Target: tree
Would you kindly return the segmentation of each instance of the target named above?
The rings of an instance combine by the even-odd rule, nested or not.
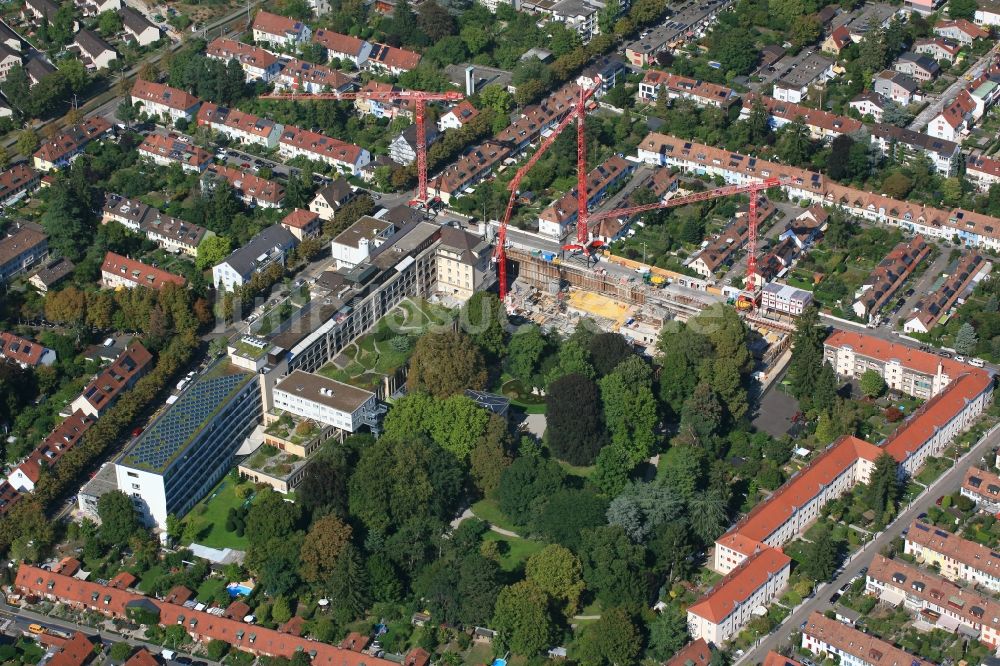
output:
[[[589,346],[589,355],[591,364],[599,377],[603,377],[611,372],[630,356],[635,356],[634,352],[620,333],[602,333],[595,334],[591,339]]]
[[[356,619],[367,607],[370,601],[367,583],[367,574],[359,553],[352,544],[347,544],[336,560],[330,586],[332,601],[339,619],[343,621],[350,621]]]
[[[109,37],[118,33],[122,28],[122,20],[118,14],[110,9],[101,13],[98,17],[98,29],[104,37]]]
[[[797,118],[796,120],[783,126],[778,133],[775,149],[778,156],[786,163],[799,166],[807,163],[812,151],[812,145],[809,136],[809,130],[801,120]]]
[[[208,642],[206,649],[207,655],[210,660],[217,662],[221,661],[228,651],[229,649],[229,643],[218,639],[213,639]]]
[[[306,582],[325,586],[329,585],[339,556],[351,539],[352,528],[336,516],[331,514],[320,518],[315,521],[303,540],[301,552],[301,576]]]
[[[128,544],[131,537],[141,527],[131,498],[121,491],[112,491],[101,496],[98,501],[97,506],[98,515],[101,520],[100,534],[102,539],[110,545],[117,546],[124,546]]]
[[[975,354],[978,343],[978,337],[971,323],[966,322],[961,325],[956,335],[954,345],[957,354],[970,356]]]
[[[551,392],[551,385],[557,380],[574,373],[582,375],[592,380],[596,374],[590,362],[588,353],[582,341],[571,338],[561,344],[557,356],[557,362],[549,370],[546,377],[546,384]]]
[[[823,341],[825,337],[825,327],[820,325],[818,308],[810,305],[802,314],[796,323],[796,329],[792,339],[792,357],[789,368],[788,376],[794,397],[815,407],[816,403],[811,400],[816,388],[823,365]]]
[[[461,326],[486,355],[492,358],[499,358],[504,350],[505,344],[506,329],[508,322],[505,307],[496,295],[489,292],[477,292],[466,302],[461,311]]]
[[[903,173],[899,172],[893,172],[884,179],[881,190],[889,197],[900,199],[904,199],[911,189],[913,185],[913,181]]]
[[[838,134],[833,140],[830,145],[830,152],[827,158],[826,167],[826,172],[829,177],[835,180],[842,180],[848,178],[852,175],[850,171],[850,154],[851,148],[855,142],[853,138],[847,134]]]
[[[449,35],[455,34],[456,29],[455,20],[449,12],[434,0],[420,4],[417,19],[417,24],[433,43]]]
[[[499,85],[495,84],[491,84],[482,88],[479,94],[480,102],[482,106],[493,109],[498,113],[504,115],[508,114],[513,106],[513,97],[506,89]],[[481,51],[482,49],[473,49],[468,39],[466,39],[466,31],[470,29],[482,29],[471,25],[462,29],[462,34],[463,38],[470,47],[470,51],[474,53]]]
[[[877,513],[880,517],[879,522],[884,523],[887,518],[886,513],[895,511],[902,493],[903,488],[899,478],[897,461],[889,454],[884,452],[876,458],[863,499],[866,506]]]
[[[634,465],[649,457],[655,442],[655,431],[658,420],[656,403],[652,389],[652,372],[647,363],[637,356],[633,355],[620,363],[615,370],[601,379],[599,383],[604,415],[613,445],[620,447],[631,455]]]
[[[605,524],[608,505],[605,499],[588,490],[565,488],[547,498],[532,525],[550,540],[575,550],[579,547],[582,532],[586,529],[596,527]]]
[[[878,397],[885,389],[885,381],[881,374],[877,370],[869,369],[863,373],[859,381],[859,386],[864,395],[870,398]]]
[[[948,14],[951,19],[962,19],[973,20],[978,6],[976,0],[950,0],[948,6]]]
[[[645,549],[640,545],[633,544],[620,526],[610,525],[584,531],[579,554],[583,565],[584,577],[588,588],[594,591],[597,597],[606,607],[620,605],[635,607],[645,604],[648,591],[645,573]]]
[[[18,153],[24,156],[30,156],[38,149],[39,143],[39,139],[36,133],[32,129],[28,128],[20,132],[16,141],[15,146]]]
[[[536,585],[548,595],[562,604],[564,614],[568,619],[575,614],[579,606],[580,597],[586,588],[582,578],[582,565],[579,560],[568,548],[552,543],[529,557],[525,569],[526,579]]]
[[[803,571],[811,578],[817,581],[826,581],[832,578],[837,568],[838,546],[834,541],[829,527],[824,523],[820,522],[810,538],[810,542],[806,548],[806,556],[803,561]]]
[[[612,500],[606,514],[609,524],[620,525],[633,542],[644,543],[660,525],[684,513],[685,507],[682,499],[673,488],[663,483],[632,483]]]
[[[578,644],[576,659],[583,666],[602,666],[607,663],[617,666],[637,665],[642,642],[641,635],[630,614],[621,608],[613,608],[603,612],[600,619],[585,629]]]
[[[502,473],[500,485],[496,495],[500,510],[516,524],[525,525],[533,519],[539,503],[549,498],[563,486],[565,473],[560,465],[553,460],[531,456],[523,456],[518,458]]]
[[[589,465],[593,463],[605,441],[605,433],[601,418],[600,403],[596,384],[585,376],[572,372],[553,382],[546,397],[547,411],[546,441],[555,456],[574,465]]]
[[[509,649],[514,653],[532,658],[542,650],[551,645],[556,638],[555,627],[549,612],[549,600],[546,594],[533,582],[525,580],[508,587],[503,588],[498,595],[494,612],[492,626],[498,633],[495,648],[501,652]]]
[[[713,30],[709,54],[712,58],[720,63],[722,70],[739,76],[749,74],[757,62],[759,54],[750,31],[743,28],[728,28],[720,26]]]
[[[513,462],[509,452],[511,443],[506,421],[499,416],[491,415],[486,431],[477,441],[475,446],[469,454],[469,473],[477,489],[486,497],[492,497],[499,487],[501,478],[504,471]]]
[[[505,358],[506,370],[524,385],[530,384],[538,368],[538,364],[546,345],[546,340],[539,327],[535,325],[529,325],[519,329],[511,337]]]
[[[197,249],[196,266],[201,270],[205,270],[222,262],[231,253],[231,245],[230,240],[226,237],[212,234],[207,236],[202,240]]]
[[[710,544],[725,531],[727,520],[726,502],[717,490],[710,489],[696,492],[689,501],[689,514],[693,530],[706,544]]]
[[[441,332],[428,332],[419,338],[410,361],[410,368],[407,383],[411,391],[424,391],[436,397],[443,398],[463,392],[467,389],[481,389],[485,387],[487,375],[482,355],[471,339],[462,332],[449,330]]]
[[[347,514],[348,492],[347,483],[352,471],[346,461],[340,461],[327,456],[317,456],[315,460],[306,467],[305,475],[296,491],[297,500],[307,512],[314,513],[327,509],[342,517]]]
[[[653,619],[649,626],[649,654],[658,661],[663,661],[667,660],[677,653],[689,640],[687,620],[685,616],[672,606],[669,606]]]
[[[134,647],[125,641],[114,643],[109,651],[109,655],[112,660],[119,662],[125,662],[131,655]]]
[[[675,327],[665,327],[659,338],[657,345],[662,354],[662,366],[659,379],[660,398],[675,416],[679,415],[685,400],[691,395],[698,383],[702,365],[711,359],[713,351],[709,339],[684,324]]]
[[[719,431],[723,417],[723,410],[717,396],[707,381],[703,381],[697,385],[691,395],[683,404],[681,411],[681,432],[692,432],[702,443],[706,443],[709,439]]]

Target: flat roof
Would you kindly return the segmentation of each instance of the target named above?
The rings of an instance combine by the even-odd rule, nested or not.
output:
[[[180,396],[178,400],[167,408],[125,452],[117,462],[123,466],[155,472],[163,472],[195,438],[205,425],[255,376],[222,359],[201,376]]]
[[[275,390],[280,391],[306,399],[346,413],[353,413],[376,394],[317,374],[295,370],[276,385]]]
[[[366,214],[360,218],[353,224],[335,237],[333,243],[354,248],[358,248],[362,238],[370,239],[375,237],[389,229],[394,225],[391,222],[375,218]]]

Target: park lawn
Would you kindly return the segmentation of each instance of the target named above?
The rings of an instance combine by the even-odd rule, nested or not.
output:
[[[596,465],[584,466],[575,466],[565,461],[557,460],[559,464],[569,475],[587,479],[593,474],[596,469]]]
[[[496,501],[488,499],[483,499],[473,504],[471,508],[474,515],[481,520],[501,528],[517,533],[523,533],[526,528],[515,524],[501,511]]]
[[[198,530],[197,543],[214,548],[229,548],[246,551],[248,540],[224,529],[229,509],[240,506],[244,501],[237,496],[236,491],[237,485],[230,476],[226,476],[184,519],[185,525],[192,521]]]
[[[501,554],[500,564],[502,569],[509,572],[518,570],[523,567],[529,557],[544,548],[546,544],[541,542],[517,537],[509,537],[493,531],[489,531],[483,535],[484,540],[491,540],[508,544],[505,552]]]

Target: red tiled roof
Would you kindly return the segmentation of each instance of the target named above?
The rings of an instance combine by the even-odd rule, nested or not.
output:
[[[315,30],[312,37],[312,41],[321,45],[329,51],[338,54],[345,54],[353,57],[358,55],[366,42],[356,37],[346,35],[322,28]]]
[[[155,658],[149,651],[144,648],[140,648],[134,655],[124,662],[124,666],[161,666]]]
[[[267,33],[273,35],[283,37],[287,35],[299,35],[305,26],[299,21],[262,10],[258,12],[253,22],[252,29]]]
[[[22,563],[17,572],[15,587],[23,592],[58,598],[67,603],[94,609],[107,614],[123,616],[129,602],[145,601],[159,607],[161,627],[179,624],[202,640],[214,639],[223,641],[238,649],[255,653],[290,658],[300,649],[311,655],[313,666],[397,666],[393,662],[366,654],[354,652],[320,642],[218,616],[165,601],[156,600],[142,595],[60,575]]]
[[[964,371],[972,369],[968,366],[952,359],[945,359],[935,354],[925,352],[900,344],[863,334],[835,328],[832,334],[826,339],[825,345],[836,348],[848,346],[857,354],[884,361],[897,360],[903,367],[928,375],[936,375],[941,370],[953,379]]]
[[[460,124],[463,125],[470,121],[478,115],[479,111],[467,100],[462,100],[444,115],[453,115]]]
[[[368,645],[370,641],[370,637],[359,632],[350,632],[339,645],[340,648],[357,652],[362,652]]]
[[[977,25],[965,19],[955,19],[957,20],[939,21],[934,27],[935,31],[954,27],[974,39],[984,38],[989,37],[989,32]]]
[[[171,589],[165,598],[166,602],[179,605],[182,605],[193,597],[194,593],[188,588],[182,585],[178,585]]]
[[[243,194],[267,202],[277,204],[283,200],[285,195],[284,187],[276,182],[268,180],[232,167],[216,165],[210,165],[208,170],[217,173]]]
[[[358,146],[319,133],[301,129],[290,125],[285,127],[280,139],[282,144],[323,157],[354,165],[361,156],[362,148]]]
[[[40,344],[21,337],[9,332],[0,332],[0,356],[21,364],[34,367],[41,361],[42,355],[46,348]]]
[[[952,102],[944,107],[941,113],[945,120],[953,129],[958,127],[965,121],[967,116],[974,111],[976,105],[971,95],[966,90],[962,90]]]
[[[588,195],[604,189],[623,174],[632,164],[620,156],[614,155],[587,175],[587,184],[586,191]],[[575,186],[540,213],[539,217],[543,220],[561,224],[577,215],[578,209],[577,192]]]
[[[373,48],[369,56],[369,60],[383,65],[390,68],[409,71],[415,69],[419,64],[421,59],[421,55],[412,51],[379,43],[374,43]]]
[[[305,83],[328,87],[332,90],[341,90],[353,84],[353,79],[338,71],[322,65],[318,65],[293,58],[286,61],[280,72],[279,77],[293,88],[298,88],[301,84]]]
[[[143,286],[153,289],[159,289],[170,283],[182,286],[186,284],[185,278],[109,251],[106,256],[101,269],[103,273],[111,274],[139,286]]]
[[[302,229],[307,227],[319,218],[318,214],[308,210],[296,208],[284,218],[281,220],[281,224],[287,226]]]
[[[791,659],[773,651],[769,651],[764,660],[762,666],[803,666],[800,662]]]
[[[157,134],[148,134],[137,150],[142,154],[151,158],[162,158],[194,167],[201,170],[202,166],[210,162],[213,158],[208,152],[190,142],[183,142],[177,139]]]
[[[268,119],[234,109],[223,107],[207,102],[202,104],[196,117],[198,125],[207,125],[218,124],[248,134],[266,138],[270,136],[276,127],[275,123]]]
[[[830,35],[830,38],[839,50],[843,48],[852,42],[850,31],[846,25],[842,25],[832,31]]]
[[[419,647],[411,650],[404,656],[403,666],[429,666],[430,660],[430,654],[425,650]]]
[[[80,561],[72,557],[65,557],[52,569],[57,573],[68,576],[72,576],[80,570],[81,566]]]
[[[92,418],[81,411],[77,410],[55,427],[45,439],[24,461],[18,468],[22,473],[34,483],[39,481],[43,464],[47,467],[54,467],[62,457],[78,443],[84,434],[94,422]]]
[[[83,666],[91,661],[95,657],[94,649],[94,645],[88,637],[81,632],[77,631],[70,640],[66,641],[58,652],[47,662],[49,666]]]
[[[1000,477],[986,470],[975,468],[971,468],[967,470],[961,487],[971,493],[993,501],[1000,501]]]
[[[864,306],[867,313],[877,312],[893,295],[919,264],[930,253],[930,247],[919,233],[908,242],[901,242],[875,267],[863,283],[866,289],[859,299]]]
[[[688,609],[688,611],[713,623],[718,624],[722,622],[741,604],[750,598],[771,577],[790,565],[791,559],[778,549],[766,547],[759,553],[748,558],[728,574],[711,590]]]
[[[811,636],[824,642],[873,666],[933,666],[933,665],[873,636],[864,633],[834,619],[829,618],[817,612],[812,612],[803,631],[805,635]]]
[[[227,618],[241,621],[246,617],[251,614],[251,609],[249,605],[244,602],[239,600],[234,600],[225,610],[223,616]]]
[[[730,88],[701,80],[657,70],[647,70],[642,83],[649,86],[663,86],[670,92],[701,98],[713,103],[727,104],[734,98],[734,91]]]
[[[58,134],[53,138],[44,142],[33,156],[49,163],[55,163],[79,152],[87,143],[109,131],[112,126],[105,118],[98,116],[93,116],[76,125],[66,129]]]
[[[675,655],[664,666],[708,666],[711,660],[711,650],[705,639],[698,639],[688,643]]]
[[[0,173],[0,201],[5,200],[21,189],[38,183],[39,178],[39,174],[25,162],[21,162]]]
[[[197,105],[200,100],[196,97],[178,89],[162,84],[141,79],[137,79],[131,91],[131,96],[145,101],[158,103],[177,110],[186,111]]]
[[[755,100],[759,100],[768,110],[771,116],[789,121],[794,121],[801,119],[805,125],[812,127],[818,127],[828,132],[843,134],[857,131],[863,128],[863,124],[859,121],[852,118],[806,107],[798,104],[782,101],[766,95],[756,95],[751,93],[744,98],[743,109],[751,109]]]
[[[206,56],[224,60],[237,59],[241,64],[266,69],[272,67],[277,61],[277,57],[265,49],[249,45],[230,39],[221,37],[212,41],[206,48]]]
[[[6,480],[0,481],[0,515],[6,514],[22,497],[21,493]]]
[[[132,574],[126,571],[122,571],[111,579],[108,584],[110,587],[114,587],[120,589],[127,589],[135,585],[138,579]]]

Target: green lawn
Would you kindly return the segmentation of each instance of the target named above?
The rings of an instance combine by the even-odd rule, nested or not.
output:
[[[567,462],[561,460],[557,460],[561,467],[570,475],[582,478],[588,478],[593,474],[597,467],[593,465],[587,466],[575,466]]]
[[[141,576],[139,583],[137,584],[137,588],[145,594],[149,594],[152,588],[152,584],[165,573],[163,567],[159,565],[155,565]]]
[[[197,529],[197,543],[214,548],[229,548],[245,550],[247,546],[247,538],[237,536],[235,532],[226,531],[225,524],[230,507],[237,507],[244,501],[237,496],[236,491],[237,485],[228,474],[209,494],[205,499],[193,508],[184,519],[185,524],[193,522]]]
[[[482,666],[486,664],[491,664],[493,659],[493,650],[491,645],[483,643],[474,643],[469,648],[462,656],[463,663],[472,666]]]
[[[522,538],[509,537],[490,531],[483,535],[483,539],[506,543],[506,552],[502,553],[500,563],[502,568],[506,571],[514,571],[521,568],[530,556],[544,548],[546,544],[540,542]]]
[[[500,509],[494,500],[484,499],[473,504],[471,509],[477,518],[501,528],[520,534],[524,532],[526,528],[514,524]]]

